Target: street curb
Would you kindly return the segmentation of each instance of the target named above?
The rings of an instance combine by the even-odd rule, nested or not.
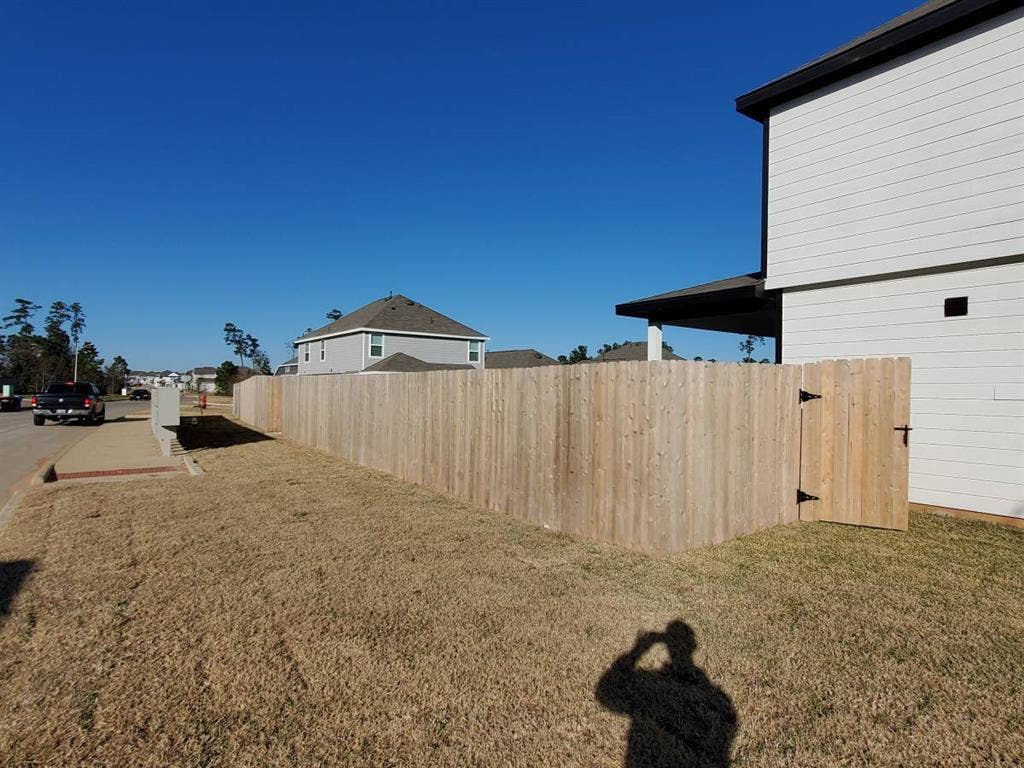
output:
[[[9,498],[0,510],[0,528],[2,528],[10,518],[22,499],[25,492],[22,490],[16,490]]]
[[[30,483],[33,487],[56,481],[57,477],[55,469],[55,461],[50,461],[43,465],[35,474],[32,478]]]
[[[202,475],[205,473],[195,460],[186,451],[183,456],[186,467],[189,473],[194,476]]]
[[[91,434],[86,431],[79,438],[72,441],[58,450],[58,452],[44,461],[44,462],[34,474],[30,482],[31,486],[37,486],[56,481],[57,477],[55,466],[72,448]]]

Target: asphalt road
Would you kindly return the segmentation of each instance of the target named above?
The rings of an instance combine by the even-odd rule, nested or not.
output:
[[[0,506],[6,499],[15,483],[34,471],[40,462],[83,435],[83,431],[94,428],[72,422],[64,423],[47,422],[42,428],[33,425],[31,407],[25,407],[19,412],[0,412]],[[115,401],[106,404],[108,419],[118,418],[129,413],[147,409],[149,404],[145,402]]]

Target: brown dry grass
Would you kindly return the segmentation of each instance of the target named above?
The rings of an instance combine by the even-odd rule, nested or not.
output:
[[[729,743],[728,704],[740,721],[731,749],[735,765],[1012,765],[1024,754],[1024,536],[1020,531],[916,515],[909,535],[820,524],[791,526],[668,561],[552,534],[282,441],[261,441],[198,451],[206,476],[35,490],[0,535],[0,577],[11,597],[7,615],[0,589],[0,760],[6,764],[99,765],[346,765],[619,766],[631,744],[630,765],[717,765],[713,748]],[[668,677],[653,670],[665,659],[665,645],[653,648],[631,690],[610,668],[642,632],[664,629],[673,619],[687,622],[696,635],[698,667]],[[640,708],[629,740],[629,718],[609,712],[594,696],[600,680],[602,702],[618,709]],[[708,748],[704,763],[685,749]],[[218,442],[231,443],[240,434],[226,431]]]

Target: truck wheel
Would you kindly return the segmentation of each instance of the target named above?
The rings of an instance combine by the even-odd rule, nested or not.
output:
[[[45,426],[45,417],[38,415],[33,415],[33,422],[35,426]]]

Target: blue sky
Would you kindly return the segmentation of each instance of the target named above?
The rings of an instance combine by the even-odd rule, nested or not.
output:
[[[178,368],[217,363],[231,356],[220,331],[227,320],[256,335],[276,363],[287,355],[287,342],[336,307],[347,312],[389,292],[404,293],[492,336],[491,348],[536,347],[554,356],[576,345],[645,338],[643,321],[614,316],[615,303],[756,269],[759,262],[760,126],[734,112],[733,98],[912,7],[910,2],[821,3],[809,0],[722,3],[533,3],[66,3],[60,11],[43,3],[8,3],[0,28],[0,299],[4,313],[18,295],[46,305],[57,298],[84,303],[90,337],[107,357],[123,353],[133,368]],[[737,359],[736,336],[666,328],[666,339],[683,355]]]

